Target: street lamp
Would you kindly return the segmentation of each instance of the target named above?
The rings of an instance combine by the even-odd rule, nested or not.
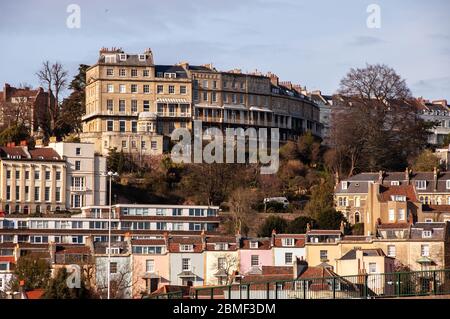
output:
[[[107,286],[107,299],[110,299],[110,287],[111,275],[110,271],[111,261],[111,226],[112,204],[112,180],[113,178],[118,176],[118,172],[108,171],[105,175],[109,177],[109,207],[108,228],[108,259]]]

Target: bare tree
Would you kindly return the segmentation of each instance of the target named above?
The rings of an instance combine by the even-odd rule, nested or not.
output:
[[[13,101],[7,102],[4,101],[0,103],[0,106],[2,110],[2,121],[3,127],[20,126],[30,127],[32,122],[31,115],[31,105],[27,102],[26,98],[17,98]]]
[[[110,291],[110,299],[123,299],[130,298],[132,293],[131,289],[136,282],[133,282],[131,269],[130,265],[122,265],[117,271],[116,273],[111,274]],[[96,284],[97,292],[101,298],[106,298],[108,289],[107,275],[106,273],[108,267],[103,267],[107,269],[96,269],[96,275],[97,279]]]
[[[254,207],[258,200],[258,195],[257,197],[256,191],[248,188],[239,187],[230,194],[229,198],[228,203],[235,227],[235,233],[237,232],[242,233],[246,235],[248,233],[249,227],[254,219],[256,213]]]
[[[234,279],[234,275],[235,271],[239,269],[239,261],[237,255],[224,253],[217,256],[217,260],[212,266],[217,269],[217,273],[222,277],[218,277],[218,284],[228,285],[232,284]]]
[[[50,117],[50,129],[52,134],[53,134],[58,116],[59,112],[59,96],[61,91],[66,87],[67,83],[67,79],[68,73],[63,67],[61,63],[57,62],[52,64],[47,60],[42,63],[42,67],[36,74],[41,84],[46,86],[48,90],[49,94],[48,105],[48,109]],[[55,100],[54,106],[51,100],[51,96],[50,92],[54,92]]]

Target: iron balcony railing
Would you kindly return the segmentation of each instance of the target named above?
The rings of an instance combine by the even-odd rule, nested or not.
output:
[[[222,286],[206,287],[193,287],[190,298],[197,299],[352,299],[385,298],[450,294],[450,269],[442,270],[370,274],[365,274],[350,276],[341,276],[278,281],[252,282]]]

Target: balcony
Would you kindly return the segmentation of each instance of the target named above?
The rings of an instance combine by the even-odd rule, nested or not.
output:
[[[70,189],[72,191],[87,191],[87,188],[84,186],[71,186]]]

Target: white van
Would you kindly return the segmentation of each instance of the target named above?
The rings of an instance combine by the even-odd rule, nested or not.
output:
[[[273,197],[269,198],[264,198],[264,203],[266,204],[270,202],[275,202],[282,203],[285,209],[286,208],[287,208],[289,204],[289,202],[287,198],[285,197]]]

